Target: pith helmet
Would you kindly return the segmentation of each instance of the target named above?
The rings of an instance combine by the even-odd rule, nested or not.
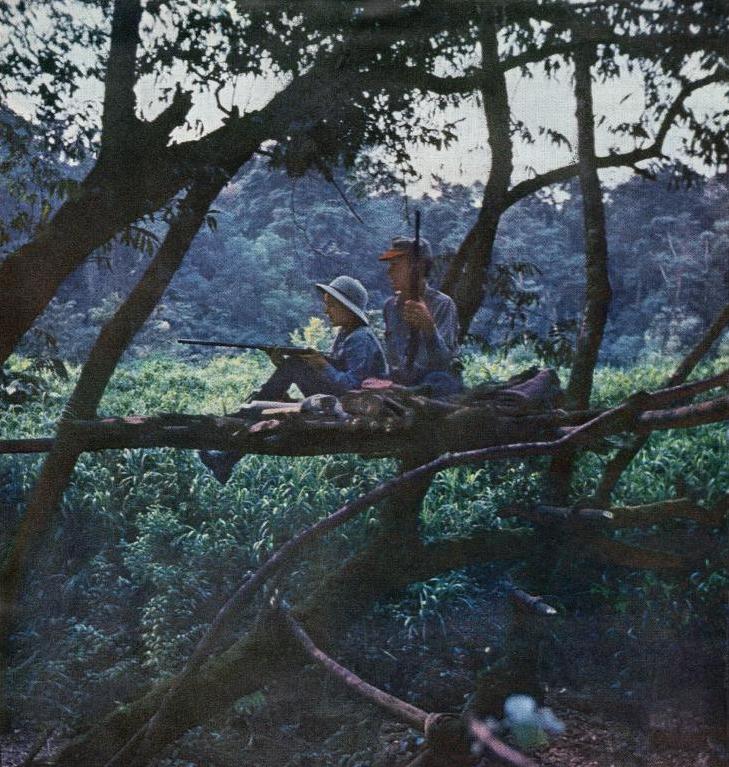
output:
[[[366,313],[366,309],[368,301],[368,295],[367,291],[360,281],[349,276],[344,275],[334,278],[329,284],[315,284],[318,289],[330,295],[354,314],[365,324],[369,324],[369,320]]]

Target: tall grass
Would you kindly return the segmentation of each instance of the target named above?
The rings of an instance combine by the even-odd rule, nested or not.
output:
[[[26,590],[24,627],[14,641],[20,670],[14,675],[16,695],[65,718],[89,705],[105,706],[131,695],[152,678],[172,674],[188,653],[226,596],[261,558],[294,533],[396,472],[394,460],[366,461],[351,455],[304,458],[244,457],[227,486],[219,486],[191,451],[166,449],[126,449],[83,455],[59,510],[59,523]],[[233,411],[272,369],[264,357],[255,354],[190,362],[156,358],[121,365],[99,407],[102,415],[152,414],[165,412],[216,413]],[[496,515],[500,507],[541,497],[543,460],[508,462],[448,470],[436,476],[422,512],[423,532],[430,540],[508,524]],[[712,502],[729,487],[729,464],[725,424],[653,435],[618,487],[615,503],[649,502],[672,496],[679,475],[702,501]],[[50,435],[77,373],[74,369],[69,383],[47,378],[39,396],[0,411],[0,427],[5,438]],[[336,533],[294,573],[294,585],[302,589],[333,567],[359,544],[376,517],[373,511]],[[595,398],[600,405],[613,405],[637,388],[659,389],[671,368],[670,363],[641,366],[629,371],[604,368],[597,372]],[[0,461],[0,497],[11,529],[23,513],[24,499],[42,459],[36,456],[1,456]],[[466,358],[466,380],[503,379],[526,367],[525,360],[472,354]],[[579,460],[575,482],[577,494],[588,496],[594,489],[607,456],[587,454]],[[694,579],[696,592],[722,588],[716,580]],[[705,375],[729,363],[725,358],[700,371]]]

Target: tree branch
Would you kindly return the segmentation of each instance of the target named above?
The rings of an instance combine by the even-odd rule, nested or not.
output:
[[[348,669],[342,666],[316,646],[301,624],[294,618],[288,606],[282,605],[279,608],[281,616],[288,630],[310,659],[322,667],[331,675],[347,687],[373,704],[381,708],[400,721],[421,731],[425,731],[426,721],[428,717],[428,713],[377,688],[365,681]]]
[[[727,81],[728,75],[721,73],[716,73],[685,85],[672,103],[661,121],[653,143],[649,147],[636,148],[628,152],[611,154],[595,157],[596,166],[600,169],[615,167],[631,167],[646,160],[662,156],[664,139],[677,117],[681,114],[685,101],[696,91],[711,84]],[[579,173],[579,163],[573,163],[538,175],[517,184],[506,194],[505,206],[507,207],[546,186],[567,181]]]
[[[212,179],[206,179],[193,186],[181,207],[178,219],[172,223],[163,244],[142,278],[111,320],[104,326],[84,366],[58,426],[58,432],[31,494],[26,511],[10,552],[3,564],[0,576],[0,642],[7,638],[13,625],[18,594],[28,561],[50,528],[57,504],[71,477],[79,455],[86,449],[85,436],[72,426],[70,416],[93,417],[108,382],[127,345],[154,309],[185,254],[210,205],[224,183],[224,179],[216,176]]]
[[[115,166],[125,161],[116,154],[126,154],[126,150],[133,144],[138,122],[135,115],[136,101],[134,90],[136,79],[136,54],[139,43],[139,25],[142,13],[140,0],[115,0],[113,8],[109,52],[104,84],[105,89],[102,120],[101,157]]]

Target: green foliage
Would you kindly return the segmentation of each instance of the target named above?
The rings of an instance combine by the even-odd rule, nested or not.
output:
[[[469,578],[461,571],[454,571],[425,581],[413,583],[408,586],[402,599],[382,606],[380,609],[390,614],[401,622],[410,639],[420,638],[424,643],[435,629],[446,635],[446,628],[442,614],[442,609],[455,602],[461,602],[470,608],[474,607],[468,596]]]
[[[363,461],[352,455],[294,459],[247,456],[239,464],[227,486],[219,486],[191,451],[128,449],[82,455],[60,507],[59,523],[25,596],[25,631],[13,640],[20,667],[11,676],[14,699],[34,700],[49,715],[68,719],[91,705],[99,710],[132,695],[152,679],[175,672],[224,601],[256,563],[293,534],[394,473],[393,460]],[[100,409],[104,415],[171,412],[231,412],[272,371],[265,355],[252,353],[186,362],[161,357],[128,361],[116,372]],[[426,539],[436,540],[512,524],[496,516],[501,506],[541,497],[543,459],[450,469],[436,476],[421,515]],[[646,502],[672,497],[679,475],[703,503],[712,504],[729,486],[724,426],[654,434],[617,489],[616,504]],[[594,590],[595,597],[612,601],[625,617],[625,631],[665,621],[694,621],[717,605],[729,575],[716,561],[698,568],[686,586],[650,575],[607,576]],[[440,632],[443,608],[468,598],[469,580],[463,573],[452,573],[412,587],[391,607],[413,637]],[[43,385],[21,405],[8,405],[0,414],[0,427],[5,437],[49,436],[79,370],[71,368],[69,381],[39,372]],[[358,546],[377,520],[373,510],[331,535],[293,571],[292,589],[304,593]],[[42,458],[34,456],[1,456],[0,461],[0,500],[7,512],[6,537],[23,513],[26,494],[34,482]],[[637,388],[659,389],[673,365],[666,361],[628,371],[603,367],[596,375],[596,402],[613,405]],[[464,355],[467,381],[503,380],[534,361],[526,348],[521,355],[487,356],[468,346]],[[575,482],[578,495],[590,495],[606,457],[587,454],[579,459]],[[325,326],[311,322],[296,341],[315,344]],[[701,369],[706,376],[729,364],[725,357]],[[15,357],[9,372],[19,376],[29,363]],[[643,616],[638,607],[650,601],[651,615]]]
[[[328,352],[331,348],[335,334],[332,328],[322,319],[318,317],[312,317],[304,327],[296,330],[291,333],[290,338],[293,345],[316,349],[323,352]]]

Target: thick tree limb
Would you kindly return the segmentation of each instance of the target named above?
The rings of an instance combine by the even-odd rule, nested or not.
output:
[[[156,256],[140,281],[114,316],[103,329],[86,363],[59,424],[57,437],[45,461],[30,497],[26,511],[10,552],[3,564],[0,576],[0,643],[7,639],[13,623],[18,594],[28,560],[43,540],[51,525],[57,505],[75,467],[78,457],[86,448],[85,436],[70,425],[69,415],[93,417],[107,383],[128,344],[155,307],[184,256],[211,203],[224,183],[220,176],[202,181],[191,189]]]
[[[677,428],[683,429],[729,420],[729,395],[696,404],[677,408],[647,411],[637,418],[637,429],[638,433],[648,433],[654,430],[661,430]]]
[[[553,413],[511,417],[495,415],[491,409],[469,406],[449,413],[443,420],[443,433],[430,421],[413,425],[356,417],[348,422],[307,422],[296,427],[253,433],[248,431],[246,422],[238,418],[190,415],[140,416],[68,422],[67,428],[78,434],[86,451],[128,448],[163,447],[197,449],[234,449],[266,455],[310,455],[355,453],[366,456],[395,456],[412,447],[413,441],[424,436],[439,440],[444,451],[472,444],[474,451],[460,451],[452,456],[473,456],[476,462],[483,445],[517,436],[545,433],[558,435],[558,440],[528,441],[491,445],[483,460],[550,454],[558,443],[576,432],[575,443],[588,449],[599,437],[631,431],[643,434],[655,430],[687,428],[729,420],[729,395],[677,408],[646,409],[653,405],[712,388],[725,380],[726,372],[704,381],[653,393],[640,393],[641,404],[584,413]],[[0,453],[45,452],[56,443],[51,437],[0,441]],[[591,428],[586,432],[580,430],[589,423]],[[428,430],[421,434],[420,427]]]
[[[128,152],[136,134],[137,122],[135,114],[136,102],[134,91],[136,80],[136,54],[140,39],[139,28],[142,12],[140,0],[115,0],[113,8],[110,41],[110,48],[104,83],[104,98],[102,118],[101,157],[113,167],[129,161]]]
[[[382,79],[373,71],[359,71],[359,67],[341,68],[336,55],[327,55],[304,75],[297,77],[257,112],[230,119],[223,126],[200,139],[169,146],[163,129],[174,125],[189,102],[189,97],[179,95],[166,112],[150,124],[138,123],[130,141],[135,154],[121,154],[123,165],[110,166],[104,155],[81,184],[76,196],[63,204],[45,228],[32,240],[8,256],[0,266],[0,364],[5,362],[17,343],[53,296],[61,283],[92,252],[129,224],[158,210],[200,174],[215,168],[231,176],[250,159],[266,139],[284,139],[290,131],[291,121],[317,123],[325,119],[331,124],[346,125],[355,108],[352,95],[367,89],[379,90]]]

